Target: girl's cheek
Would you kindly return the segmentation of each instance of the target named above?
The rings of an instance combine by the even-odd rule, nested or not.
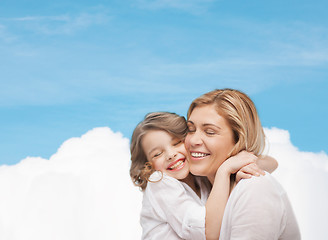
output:
[[[188,137],[188,136],[187,134],[187,137],[185,138],[184,145],[187,152],[188,150],[189,143],[188,145],[189,142]]]
[[[158,171],[161,170],[160,165],[158,159],[152,162],[154,169]]]

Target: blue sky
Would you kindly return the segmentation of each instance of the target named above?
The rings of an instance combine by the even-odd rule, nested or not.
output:
[[[248,93],[257,105],[263,126],[289,130],[292,143],[302,151],[328,152],[326,136],[328,132],[327,121],[328,115],[327,98],[328,82],[328,22],[326,1],[258,1],[172,0],[82,1],[8,1],[0,1],[0,164],[14,164],[28,156],[41,156],[48,159],[66,139],[80,136],[90,129],[101,126],[107,126],[129,138],[134,127],[146,113],[153,111],[170,111],[185,115],[190,102],[196,97],[215,88],[236,88]]]

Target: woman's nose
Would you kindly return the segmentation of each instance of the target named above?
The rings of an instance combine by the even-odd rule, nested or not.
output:
[[[192,132],[194,133],[189,133],[187,137],[188,140],[190,145],[194,146],[201,145],[202,143],[202,139],[200,135],[200,133],[196,132]]]

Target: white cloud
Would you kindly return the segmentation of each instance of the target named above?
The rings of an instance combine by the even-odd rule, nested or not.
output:
[[[317,153],[299,151],[290,141],[290,136],[288,131],[275,128],[264,130],[268,139],[269,145],[267,149],[269,154],[277,159],[279,163],[279,167],[273,174],[283,186],[287,192],[293,206],[296,216],[298,220],[302,235],[302,239],[306,240],[315,239],[326,239],[328,231],[326,225],[328,221],[328,158],[327,154],[323,152]]]
[[[139,239],[141,234],[139,223],[139,213],[141,205],[142,195],[140,191],[132,185],[129,176],[129,141],[119,133],[114,133],[108,128],[95,128],[79,138],[72,138],[64,142],[57,152],[48,160],[35,157],[28,157],[15,166],[0,166],[0,239],[13,240],[20,240],[59,239],[63,240],[116,239]],[[319,153],[301,152],[290,142],[289,131],[273,128],[265,130],[270,145],[266,152],[278,160],[279,166],[274,175],[287,191],[296,214],[304,240],[317,239],[324,239],[327,234],[326,225],[328,221],[328,187],[328,155],[323,152]]]
[[[128,139],[123,138],[121,134],[112,132],[109,128],[97,128],[88,132],[80,138],[74,138],[67,140],[49,160],[28,157],[15,166],[0,166],[0,190],[1,194],[0,203],[0,239],[17,240],[59,239],[63,240],[115,239],[136,239],[140,238],[141,231],[138,223],[142,194],[132,183],[129,177],[129,143]]]

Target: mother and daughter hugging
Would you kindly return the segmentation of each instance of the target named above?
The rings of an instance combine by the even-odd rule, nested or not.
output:
[[[134,184],[143,190],[143,199],[140,220],[142,228],[142,239],[167,239],[171,240],[180,239],[216,239],[261,240],[286,239],[297,240],[301,238],[296,219],[285,191],[271,175],[278,165],[274,158],[261,155],[265,146],[265,137],[254,103],[246,94],[234,89],[222,89],[209,92],[195,99],[190,105],[187,116],[187,122],[184,117],[173,113],[159,112],[149,113],[136,127],[131,138],[131,160],[130,175]]]

